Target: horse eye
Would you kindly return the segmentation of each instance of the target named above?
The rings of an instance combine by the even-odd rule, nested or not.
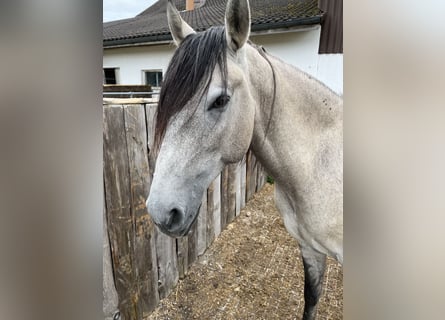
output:
[[[220,95],[212,104],[209,109],[209,110],[216,109],[220,109],[224,107],[230,100],[230,96],[224,95]]]

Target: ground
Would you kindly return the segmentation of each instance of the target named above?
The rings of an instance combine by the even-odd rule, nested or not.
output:
[[[160,305],[146,320],[229,319],[300,319],[303,312],[303,303],[304,274],[297,242],[287,233],[273,202],[273,185],[267,184],[264,188],[254,196],[233,223],[226,228],[205,253],[189,270],[187,277],[179,283],[170,296],[161,301]],[[328,259],[325,277],[323,294],[319,304],[318,319],[329,320],[342,319],[343,299],[343,274],[341,266],[332,259]]]

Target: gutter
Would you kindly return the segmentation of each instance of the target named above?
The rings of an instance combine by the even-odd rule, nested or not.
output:
[[[145,45],[154,45],[170,43],[173,39],[170,33],[166,34],[154,35],[135,37],[131,38],[127,38],[112,40],[103,40],[103,47],[106,48],[127,47]]]
[[[272,33],[277,33],[293,31],[300,31],[307,30],[304,28],[298,28],[294,29],[294,27],[311,27],[312,25],[321,24],[322,20],[322,16],[317,16],[313,17],[303,18],[297,20],[285,21],[270,23],[255,24],[251,26],[251,31],[253,35],[257,34]],[[103,48],[106,49],[126,47],[140,46],[157,45],[168,44],[172,42],[172,37],[170,33],[165,33],[165,34],[142,36],[138,37],[126,38],[111,40],[103,40]],[[275,32],[275,29],[280,29],[280,31]]]

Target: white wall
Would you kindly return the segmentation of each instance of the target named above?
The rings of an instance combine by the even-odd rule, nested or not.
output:
[[[316,28],[304,31],[297,31],[279,34],[274,34],[251,36],[251,40],[255,43],[263,46],[266,50],[284,61],[297,67],[318,79],[339,94],[343,94],[343,54],[318,54],[319,41],[321,28],[318,25]]]
[[[332,90],[341,95],[343,95],[343,54],[318,54],[318,61],[317,72],[315,77],[330,87]]]
[[[103,68],[119,68],[118,75],[118,84],[135,85],[144,84],[142,70],[162,70],[164,75],[175,48],[173,45],[158,45],[156,46],[150,46],[132,47],[109,49],[104,50],[103,63]]]
[[[268,52],[297,67],[310,74],[323,82],[339,94],[343,93],[343,54],[321,55],[318,54],[318,50],[320,34],[320,25],[309,30],[298,31],[276,34],[252,35],[251,39],[254,43],[264,46]],[[164,74],[175,49],[174,45],[158,45],[156,46],[147,46],[111,49],[105,49],[104,52],[103,64],[104,68],[119,68],[118,75],[118,80],[120,84],[144,84],[142,70],[162,70]]]
[[[317,65],[318,61],[318,49],[320,34],[320,26],[315,29],[304,31],[299,31],[277,34],[269,34],[265,35],[251,36],[251,40],[258,45],[262,45],[268,52],[280,58],[285,62],[289,63],[314,76],[316,76]]]

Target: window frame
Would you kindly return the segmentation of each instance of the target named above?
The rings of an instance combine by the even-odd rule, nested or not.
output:
[[[164,73],[163,75],[163,69],[143,69],[142,72],[142,84],[145,85],[149,85],[146,80],[147,80],[146,75],[147,72],[152,72],[161,73],[161,76],[163,80]],[[159,88],[160,88],[162,80],[160,81],[159,83],[159,79],[157,76],[157,79],[158,85],[152,87]]]

